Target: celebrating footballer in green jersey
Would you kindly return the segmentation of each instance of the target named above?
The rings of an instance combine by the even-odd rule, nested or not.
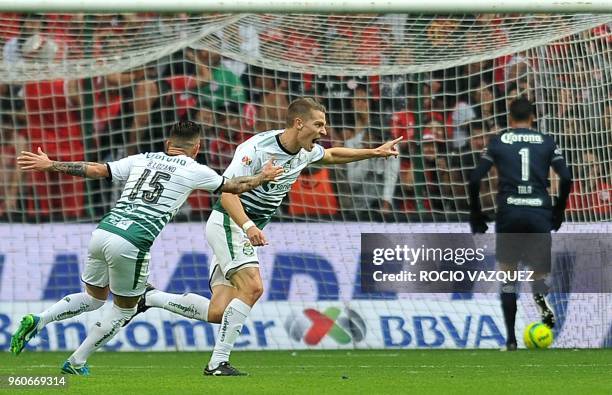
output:
[[[206,226],[206,237],[213,250],[210,284],[213,296],[210,301],[202,296],[190,293],[181,295],[166,293],[150,287],[138,306],[138,312],[142,312],[151,307],[159,307],[188,317],[221,324],[212,356],[203,374],[217,376],[232,376],[244,374],[229,364],[229,355],[246,319],[249,315],[252,307],[263,293],[263,283],[260,275],[257,248],[267,244],[263,229],[276,211],[303,169],[311,163],[328,164],[343,164],[372,158],[398,156],[395,146],[402,138],[390,141],[374,149],[356,149],[341,147],[325,149],[316,142],[327,134],[325,108],[312,98],[302,98],[292,102],[288,107],[286,129],[260,133],[238,146],[232,161],[224,175],[230,179],[256,174],[268,160],[272,160],[284,169],[283,173],[276,181],[264,184],[239,196],[223,193],[215,206]],[[186,314],[183,306],[198,306]]]

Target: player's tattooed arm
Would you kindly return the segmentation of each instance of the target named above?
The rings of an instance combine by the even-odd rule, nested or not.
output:
[[[105,164],[90,162],[70,162],[52,161],[39,147],[37,153],[22,151],[20,156],[16,159],[21,170],[30,171],[40,171],[57,172],[69,175],[96,179],[109,177],[108,168]]]
[[[235,177],[226,181],[220,191],[235,194],[239,194],[253,189],[262,184],[261,178],[258,174],[257,176],[243,176]]]
[[[264,183],[264,182],[273,181],[283,173],[283,168],[280,166],[273,166],[273,160],[269,160],[263,167],[261,172],[252,176],[239,176],[228,180],[222,187],[221,191],[235,194],[239,194],[251,190]]]
[[[84,162],[66,162],[52,161],[52,170],[58,172],[74,176],[85,177],[88,163]]]

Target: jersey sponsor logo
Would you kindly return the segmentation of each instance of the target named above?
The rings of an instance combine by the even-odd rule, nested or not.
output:
[[[162,160],[167,162],[179,164],[183,166],[187,164],[186,160],[176,156],[169,156],[165,154],[159,153],[148,153],[144,156],[148,159]]]
[[[354,310],[347,308],[344,311],[336,307],[328,307],[322,312],[309,308],[303,310],[303,315],[299,314],[291,314],[286,318],[284,327],[288,334],[293,340],[298,342],[303,340],[306,345],[317,345],[327,336],[334,340],[336,343],[344,345],[352,342],[356,343],[362,341],[365,337],[367,331],[365,322],[361,316]]]
[[[543,202],[542,199],[538,198],[526,198],[508,197],[506,201],[506,203],[510,205],[525,206],[529,206],[538,207],[543,206]]]
[[[263,191],[268,192],[285,192],[291,189],[292,184],[281,184],[269,183],[265,183],[260,186]]]
[[[502,143],[509,144],[518,143],[522,142],[536,144],[542,144],[544,141],[543,136],[536,134],[519,134],[512,132],[509,132],[502,134],[501,139]]]

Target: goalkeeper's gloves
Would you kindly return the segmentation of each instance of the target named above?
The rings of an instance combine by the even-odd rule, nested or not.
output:
[[[564,220],[564,209],[559,207],[557,205],[553,208],[552,217],[552,230],[557,231],[559,230]]]
[[[486,232],[488,228],[487,221],[489,219],[486,215],[479,211],[480,212],[471,212],[470,217],[470,225],[472,234],[482,233]]]

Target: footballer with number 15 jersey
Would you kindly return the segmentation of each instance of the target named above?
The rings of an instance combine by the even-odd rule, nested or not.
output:
[[[89,375],[89,368],[86,362],[89,355],[112,339],[126,322],[137,312],[136,305],[144,292],[149,273],[150,247],[164,227],[173,217],[192,191],[196,189],[234,193],[242,193],[268,181],[273,181],[282,172],[282,168],[273,166],[270,162],[263,165],[260,173],[228,180],[207,167],[196,163],[194,159],[200,148],[201,130],[197,124],[188,121],[176,123],[171,129],[170,137],[166,142],[166,152],[147,153],[131,156],[111,163],[71,162],[51,161],[39,147],[38,153],[22,152],[17,161],[21,169],[45,172],[56,172],[74,176],[125,182],[121,196],[115,207],[103,218],[93,233],[88,248],[88,255],[82,277],[87,291],[66,296],[41,313],[25,315],[11,339],[11,351],[16,355],[20,354],[27,343],[49,323],[70,318],[85,312],[97,310],[103,305],[110,291],[113,295],[113,307],[102,313],[97,323],[91,327],[86,338],[62,366],[61,373],[80,375]]]

